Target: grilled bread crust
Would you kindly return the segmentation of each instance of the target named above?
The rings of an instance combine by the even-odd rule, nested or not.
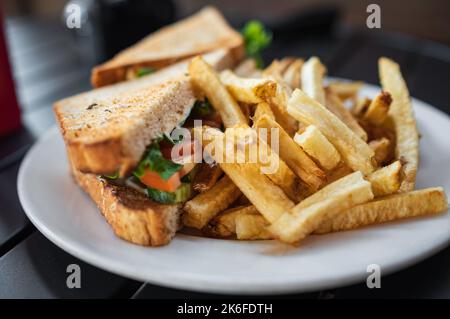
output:
[[[156,32],[151,34],[139,42],[127,49],[121,52],[110,60],[94,68],[91,77],[91,81],[94,87],[100,87],[126,80],[128,70],[135,71],[143,67],[148,67],[159,69],[167,66],[187,58],[213,51],[220,48],[228,49],[233,57],[237,60],[241,59],[245,55],[244,42],[240,34],[230,27],[219,11],[212,7],[208,7],[188,18],[163,28]]]
[[[151,200],[144,195],[128,187],[122,186],[116,186],[93,174],[84,174],[72,168],[72,174],[75,180],[79,185],[93,200],[117,236],[132,243],[145,246],[159,246],[168,244],[175,235],[180,226],[181,205],[171,205],[159,204]]]

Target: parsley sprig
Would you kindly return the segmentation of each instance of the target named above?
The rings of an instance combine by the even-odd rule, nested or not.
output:
[[[269,46],[272,40],[272,33],[264,27],[264,25],[260,21],[254,20],[250,20],[244,27],[241,32],[245,40],[245,44],[246,52],[248,56],[254,58],[259,68],[262,68],[264,64],[261,55],[262,50]]]

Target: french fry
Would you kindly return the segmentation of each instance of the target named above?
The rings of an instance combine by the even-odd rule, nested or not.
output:
[[[237,215],[235,220],[236,230],[236,236],[238,240],[258,240],[273,239],[273,235],[269,232],[268,227],[270,225],[259,212],[253,212],[255,213],[239,214]]]
[[[228,141],[234,141],[236,138],[241,141],[245,140],[249,142],[243,146],[246,158],[245,161],[250,161],[250,154],[254,154],[257,158],[258,161],[264,157],[260,167],[265,167],[265,163],[277,163],[277,168],[274,167],[266,176],[276,185],[280,187],[291,200],[298,201],[304,198],[304,192],[300,183],[300,181],[294,173],[284,161],[274,152],[272,150],[265,140],[260,140],[256,131],[247,126],[242,125],[237,127],[226,129],[225,136]],[[261,155],[259,152],[265,149],[265,151]]]
[[[363,85],[363,82],[358,81],[354,82],[345,82],[337,81],[329,84],[328,87],[331,91],[337,95],[341,100],[353,99],[357,97],[359,91]]]
[[[378,197],[392,194],[398,191],[400,184],[401,164],[399,160],[389,165],[381,168],[377,170],[368,176],[367,179],[371,182],[374,195]]]
[[[437,214],[445,212],[448,208],[448,204],[444,190],[440,187],[436,187],[396,194],[377,199],[373,201],[356,206],[329,219],[324,222],[316,229],[314,233],[323,234],[340,231],[350,230],[374,224],[378,224],[406,218]]]
[[[234,70],[234,71],[237,76],[244,77],[253,77],[258,71],[258,70],[255,59],[249,58],[247,58],[238,65]]]
[[[247,124],[247,119],[242,112],[239,106],[221,82],[219,77],[209,64],[208,64],[200,57],[194,57],[189,64],[189,73],[194,84],[203,91],[213,106],[220,114],[223,122],[226,127],[231,127],[237,124]]]
[[[343,162],[341,161],[333,171],[328,172],[326,185],[328,185],[352,173],[354,171]]]
[[[370,147],[338,118],[318,102],[310,98],[300,90],[296,89],[288,103],[288,112],[296,119],[310,125],[315,125],[333,145],[338,151],[346,164],[355,171],[360,171],[367,176],[374,171],[373,159],[374,153]]]
[[[253,116],[253,121],[254,123],[258,121],[258,119],[264,115],[265,115],[274,120],[275,120],[275,116],[273,112],[268,103],[264,102],[260,102],[256,107],[255,112]]]
[[[278,129],[279,139],[279,154],[281,159],[285,161],[288,166],[309,186],[311,190],[315,191],[326,181],[326,173],[318,167],[303,150],[283,129],[278,123],[266,116],[262,116],[254,125],[259,128],[266,128],[269,135],[272,128]],[[272,137],[268,137],[267,140],[270,141]]]
[[[369,146],[374,150],[375,154],[375,159],[377,163],[381,166],[391,158],[391,143],[389,139],[384,137],[382,137],[382,138],[370,141]]]
[[[304,151],[311,157],[317,161],[323,168],[329,171],[333,169],[338,165],[341,160],[341,158],[339,154],[335,148],[320,131],[313,125],[308,125],[302,134],[295,134],[294,141],[301,146]]]
[[[366,97],[365,98],[357,99],[351,110],[351,113],[356,117],[360,118],[367,110],[372,100]]]
[[[326,92],[326,102],[325,106],[345,124],[363,140],[366,141],[368,140],[368,136],[364,129],[360,126],[358,122],[353,116],[350,111],[346,109],[346,108],[342,103],[338,96],[328,89]]]
[[[223,173],[219,165],[210,165],[206,163],[199,163],[197,169],[193,179],[192,184],[193,189],[201,193],[206,191],[212,188],[216,183]]]
[[[238,240],[255,240],[272,239],[273,237],[268,230],[269,223],[264,218],[256,209],[253,205],[234,208],[226,211],[217,216],[210,224],[207,231],[215,236],[227,238],[235,235]]]
[[[225,135],[219,131],[211,129],[199,128],[195,128],[195,137],[201,137],[203,145],[208,145],[208,143],[214,143],[209,154],[218,162],[222,169],[264,217],[268,222],[273,222],[286,211],[293,207],[294,203],[290,200],[280,187],[276,186],[266,175],[261,174],[260,167],[257,163],[241,163],[231,162],[233,163],[220,162],[220,158],[226,158],[225,147]],[[246,154],[239,154],[244,157]]]
[[[402,162],[403,177],[400,189],[403,193],[414,189],[419,160],[419,135],[417,129],[408,89],[400,71],[399,65],[391,60],[386,58],[379,58],[379,70],[381,83],[384,91],[389,92],[392,97],[392,103],[389,108],[388,117],[392,120],[396,136],[395,151],[395,157]]]
[[[391,95],[387,92],[382,92],[376,96],[372,101],[369,106],[367,110],[364,114],[362,118],[364,120],[375,126],[379,126],[383,124],[387,117],[390,105],[391,105],[392,101]]]
[[[301,76],[302,90],[311,98],[323,105],[325,105],[325,93],[323,85],[323,79],[326,72],[326,68],[320,61],[317,57],[310,57],[304,64],[301,70]]]
[[[255,104],[271,98],[275,96],[277,84],[275,82],[268,79],[259,79],[241,78],[237,76],[230,70],[224,70],[220,75],[220,79],[227,89],[235,99],[236,101],[246,103]]]
[[[209,190],[199,194],[192,199],[186,202],[184,206],[183,224],[190,227],[201,229],[213,218],[220,212],[228,207],[242,194],[237,186],[226,176],[225,176],[220,180]]]
[[[304,59],[295,59],[288,67],[283,74],[283,78],[284,80],[290,87],[292,89],[300,88],[301,86],[301,70],[304,63]]]
[[[343,211],[356,205],[361,204],[373,199],[373,194],[371,188],[371,184],[363,178],[362,172],[355,172],[325,187],[304,200],[289,211],[285,213],[269,227],[269,231],[277,238],[288,243],[294,243],[299,241],[307,236],[314,231],[325,221],[333,218]]]
[[[236,235],[236,214],[246,213],[247,207],[243,206],[239,206],[237,207],[231,208],[223,212],[218,215],[212,220],[210,222],[203,230],[206,233],[215,237],[228,238]],[[250,205],[251,209],[253,210],[255,206]]]

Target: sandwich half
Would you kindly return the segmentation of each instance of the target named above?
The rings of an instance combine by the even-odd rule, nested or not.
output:
[[[66,147],[72,174],[76,182],[89,194],[117,235],[126,240],[137,244],[149,246],[160,246],[168,243],[179,229],[182,203],[190,198],[190,180],[195,165],[183,165],[174,163],[166,156],[173,146],[174,141],[168,137],[173,129],[181,125],[187,126],[195,116],[220,125],[220,116],[211,108],[207,108],[197,95],[187,74],[188,61],[183,61],[139,79],[113,85],[98,89],[56,102],[54,106],[54,110]],[[218,70],[233,67],[236,61],[230,51],[225,49],[205,54],[204,58]]]
[[[134,45],[118,54],[110,60],[94,68],[92,72],[91,80],[94,87],[99,87],[134,78],[150,70],[157,70],[184,59],[219,49],[227,49],[235,59],[241,59],[244,55],[244,42],[240,34],[230,27],[219,11],[212,7],[206,7],[197,13],[185,19],[154,32]]]

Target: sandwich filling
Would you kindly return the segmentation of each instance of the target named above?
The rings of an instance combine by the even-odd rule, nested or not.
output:
[[[197,165],[194,161],[195,144],[193,140],[185,140],[182,138],[175,140],[166,134],[165,134],[153,141],[147,149],[143,157],[133,172],[123,178],[119,178],[118,174],[110,176],[102,176],[110,183],[127,186],[146,195],[151,199],[157,202],[167,204],[173,204],[185,202],[194,195],[194,188],[192,184],[197,172]],[[198,100],[194,105],[188,117],[179,126],[190,130],[194,125],[194,120],[201,120],[202,124],[218,128],[222,128],[222,124],[220,116],[213,108],[206,99],[202,101]],[[177,154],[176,162],[172,159],[174,146],[178,146],[177,149],[182,151]],[[182,154],[185,149],[190,149],[189,154]]]

